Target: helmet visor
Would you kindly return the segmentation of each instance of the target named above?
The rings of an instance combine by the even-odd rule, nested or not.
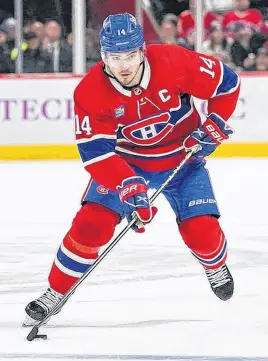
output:
[[[140,64],[143,60],[143,52],[139,49],[134,51],[129,52],[117,53],[104,53],[102,58],[103,58],[104,63],[111,68],[118,68],[116,69],[123,68],[128,68],[136,66]]]

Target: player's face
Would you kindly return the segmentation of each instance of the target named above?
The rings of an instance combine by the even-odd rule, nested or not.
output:
[[[122,53],[107,53],[105,56],[105,62],[114,76],[116,77],[119,82],[126,86],[131,86],[134,80],[135,82],[137,77],[141,62],[143,61],[143,55],[142,50],[138,49],[133,51]]]
[[[236,0],[235,2],[235,6],[237,10],[242,11],[247,10],[249,8],[250,4],[249,0]]]

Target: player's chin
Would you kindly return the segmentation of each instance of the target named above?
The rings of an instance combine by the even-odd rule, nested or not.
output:
[[[127,85],[130,83],[131,83],[132,79],[132,76],[130,75],[126,75],[124,76],[120,76],[120,79],[119,79],[122,84]]]

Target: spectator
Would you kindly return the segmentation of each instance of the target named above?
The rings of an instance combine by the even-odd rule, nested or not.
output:
[[[99,61],[101,60],[99,44],[98,32],[95,30],[91,28],[87,28],[86,31],[85,35],[86,55],[86,68],[88,69]],[[69,33],[66,39],[70,47],[74,46],[73,45],[73,34]]]
[[[230,31],[236,22],[242,22],[246,25],[251,26],[254,30],[259,32],[263,29],[264,25],[263,18],[259,10],[255,9],[249,9],[250,5],[250,0],[234,0],[234,9],[231,11],[225,13],[223,17],[222,23],[225,30]]]
[[[5,51],[6,53],[9,49],[7,43],[6,44],[7,38],[7,33],[5,29],[1,26],[0,29],[0,43],[1,49]]]
[[[16,19],[11,17],[12,18],[8,18],[1,24],[2,28],[6,31],[7,35],[7,40],[6,42],[10,50],[15,47],[15,42],[16,24]]]
[[[260,71],[268,71],[268,49],[266,48],[260,48],[258,50],[255,62],[255,69],[253,70]]]
[[[27,49],[24,53],[23,66],[25,73],[45,73],[52,72],[52,63],[50,57],[48,53],[41,50],[41,45],[36,33],[31,32],[25,35],[25,39],[27,42]]]
[[[233,9],[233,0],[205,0],[205,7],[207,11],[210,11],[221,14],[223,15],[224,13],[225,12]]]
[[[98,32],[95,30],[91,28],[87,28],[86,31],[86,55],[87,69],[88,69],[97,62],[101,60],[99,43]]]
[[[58,22],[54,21],[48,21],[45,25],[45,37],[43,43],[43,48],[48,51],[51,57],[53,66],[53,72],[72,72],[72,50],[70,46],[66,40],[62,39],[62,31],[61,26]]]
[[[10,51],[8,46],[6,42],[7,40],[7,33],[4,29],[0,27],[0,73],[10,73],[12,70],[12,66],[10,58]]]
[[[195,48],[196,34],[195,29],[191,28],[186,33],[185,38],[179,38],[178,43],[180,45],[190,50],[194,50]]]
[[[8,12],[2,9],[0,9],[0,24],[2,24],[4,20],[12,16],[11,15],[9,12]]]
[[[246,66],[245,69],[248,71],[268,71],[268,49],[264,48],[259,48],[253,65]]]
[[[230,52],[231,48],[232,40],[226,37],[220,25],[221,24],[216,23],[211,26],[209,35],[209,39],[205,40],[203,44],[203,52],[207,54],[215,57],[228,65],[232,67],[231,60]]]
[[[239,69],[236,70],[242,70],[245,66],[249,66],[253,65],[255,56],[259,48],[263,46],[265,39],[261,34],[253,32],[252,28],[244,23],[236,23],[234,27],[233,26],[234,41],[231,47],[231,56],[234,63]]]
[[[190,30],[195,28],[195,18],[194,20],[196,9],[196,1],[198,0],[189,0],[189,10],[183,11],[179,16],[178,23],[179,21],[179,37],[185,37],[187,32]],[[204,27],[206,31],[208,31],[210,27],[212,22],[215,21],[219,20],[217,14],[212,12],[206,12],[204,15]]]
[[[176,15],[172,14],[166,14],[163,19],[161,24],[160,31],[160,38],[162,43],[171,44],[177,44],[178,42],[178,31],[177,27],[178,23],[178,19]]]
[[[40,46],[40,42],[35,33],[31,32],[24,35],[24,38],[26,42],[27,47],[23,52],[23,73],[44,73],[53,72],[51,59],[48,53],[43,51]],[[13,50],[13,57],[15,61],[18,53],[17,49],[13,49],[17,51],[15,53]]]
[[[38,21],[34,21],[29,27],[29,32],[31,32],[35,33],[37,37],[40,42],[40,44],[44,42],[43,41],[45,36],[45,27],[43,23]]]

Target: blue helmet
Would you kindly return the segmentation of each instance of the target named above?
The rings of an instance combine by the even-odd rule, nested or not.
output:
[[[136,18],[132,15],[128,13],[123,14],[118,14],[109,16],[104,20],[102,28],[100,31],[100,39],[101,51],[106,52],[125,52],[133,50],[144,46],[144,37],[142,27],[137,23]]]

